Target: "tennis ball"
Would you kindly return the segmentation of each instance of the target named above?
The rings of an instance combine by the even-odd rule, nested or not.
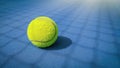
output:
[[[58,28],[56,24],[51,18],[45,16],[42,16],[38,17],[32,20],[28,26],[27,33],[28,38],[31,42],[32,44],[38,47],[39,47],[43,48],[51,46],[56,40],[58,36]]]

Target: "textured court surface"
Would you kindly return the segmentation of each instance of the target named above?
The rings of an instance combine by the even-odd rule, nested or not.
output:
[[[17,0],[0,0],[0,68],[120,68],[120,6],[120,2],[108,2],[108,0],[82,0],[84,1],[71,0],[68,2],[64,0],[23,0],[25,1]],[[32,45],[28,40],[26,34],[26,30],[28,25],[30,21],[36,17],[40,16],[43,15],[48,16],[55,20],[58,26],[59,30],[59,35],[58,39],[55,44],[51,47],[44,49],[38,48]]]

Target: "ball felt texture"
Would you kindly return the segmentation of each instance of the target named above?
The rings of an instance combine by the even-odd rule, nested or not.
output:
[[[34,45],[38,47],[44,48],[47,47],[51,46],[56,40],[58,36],[58,28],[56,24],[51,18],[45,16],[42,16],[38,17],[32,20],[28,26],[27,33],[28,38],[32,43]]]

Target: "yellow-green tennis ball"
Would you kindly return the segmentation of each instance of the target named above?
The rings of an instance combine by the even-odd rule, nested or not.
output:
[[[51,18],[45,16],[42,16],[38,17],[32,20],[28,26],[27,33],[28,38],[32,43],[34,45],[38,47],[44,48],[47,47],[51,46],[56,40],[58,35],[58,28],[56,24]]]

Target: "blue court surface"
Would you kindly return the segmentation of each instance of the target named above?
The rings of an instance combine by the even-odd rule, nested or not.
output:
[[[120,1],[118,0],[0,0],[0,68],[120,68]],[[47,16],[51,18],[55,21],[58,26],[59,31],[59,35],[57,40],[51,47],[43,49],[35,47],[28,39],[26,34],[28,23],[29,25],[30,21],[39,16]]]

